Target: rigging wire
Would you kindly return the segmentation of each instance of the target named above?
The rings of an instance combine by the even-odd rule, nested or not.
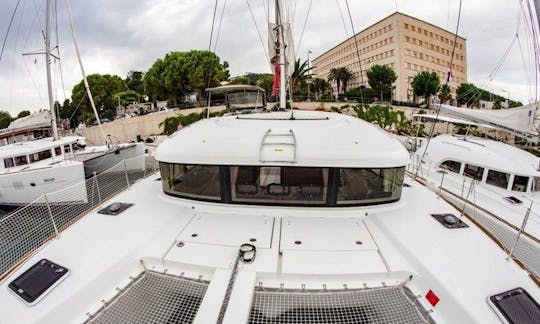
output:
[[[336,2],[338,9],[343,25],[343,26],[345,30],[346,37],[349,38],[349,32],[347,28],[345,20],[342,12],[341,7],[339,3],[339,0],[336,0]]]
[[[346,6],[350,21],[352,34],[353,34],[353,38],[355,46],[356,54],[358,60],[358,64],[360,77],[360,83],[362,86],[364,82],[363,78],[363,74],[361,61],[360,52],[357,40],[356,38],[357,36],[355,32],[353,21],[352,17],[348,0],[345,0]],[[360,87],[360,97],[362,104],[364,103],[364,99],[362,87]]]
[[[458,14],[455,32],[454,37],[454,41],[450,60],[448,76],[444,85],[448,86],[450,82],[452,68],[455,55],[455,51],[457,44],[457,40],[461,17],[462,0],[460,0],[459,5]],[[442,103],[439,103],[439,107],[436,114],[435,120],[432,124],[426,145],[421,158],[418,163],[418,165],[415,174],[415,178],[418,173],[420,167],[421,161],[423,161],[428,148],[430,143],[431,138],[433,137],[435,126],[437,124],[440,112],[442,107]]]
[[[268,63],[269,61],[270,63],[270,59],[268,51],[265,45],[259,28],[254,15],[250,3],[249,5],[249,0],[246,0],[246,3],[248,7],[254,24],[256,28],[257,34],[258,32],[259,41],[260,41],[266,57]]]
[[[227,0],[224,0],[222,8],[219,22],[217,31],[216,38],[213,49],[213,52],[216,52],[216,49],[218,44],[222,22],[226,6]]]
[[[8,28],[5,35],[3,42],[2,47],[0,51],[0,63],[5,49],[6,44],[13,22],[15,16],[21,0],[18,0],[16,5],[12,13],[9,24],[8,23]]]
[[[61,55],[59,45],[58,21],[58,10],[57,12],[58,7],[57,0],[55,0],[54,3],[54,12],[55,26],[56,48],[58,60],[58,66],[63,94],[64,101],[67,97],[66,94],[64,81],[61,60]]]
[[[300,48],[307,23],[311,8],[312,4],[312,0],[310,0],[306,16],[301,33],[298,44],[296,49],[296,53],[298,53]]]
[[[208,51],[211,51],[212,45],[214,28],[216,15],[217,12],[218,0],[215,0],[215,2],[213,14],[211,29],[209,43],[208,47]]]

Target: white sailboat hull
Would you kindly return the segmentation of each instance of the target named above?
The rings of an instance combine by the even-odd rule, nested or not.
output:
[[[57,165],[50,165],[34,169],[29,169],[22,171],[0,175],[0,205],[7,207],[15,207],[30,203],[45,194],[51,193],[64,188],[71,187],[69,198],[68,196],[62,197],[53,194],[48,197],[49,202],[86,202],[86,188],[84,180],[84,167],[81,162],[73,161],[65,161]]]
[[[113,149],[109,149],[105,146],[93,147],[82,152],[75,153],[75,159],[84,163],[85,175],[88,177],[95,173],[99,174],[104,171],[110,169],[119,163],[125,160],[125,168],[128,171],[144,170],[145,166],[144,149],[144,143],[131,143],[129,144],[124,144],[117,148]],[[122,165],[122,171],[124,168]]]

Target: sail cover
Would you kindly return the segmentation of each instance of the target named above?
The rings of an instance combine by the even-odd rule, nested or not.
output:
[[[484,110],[464,108],[460,108],[448,105],[440,105],[440,113],[446,115],[468,120],[479,124],[507,131],[516,135],[529,138],[539,136],[539,126],[536,114],[538,103],[532,103],[523,107],[495,110]],[[438,109],[439,105],[435,105],[435,109]]]

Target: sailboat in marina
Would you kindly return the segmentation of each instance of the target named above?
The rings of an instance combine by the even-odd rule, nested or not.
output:
[[[222,117],[207,118],[184,127],[165,140],[156,151],[161,173],[144,179],[71,225],[41,247],[29,251],[25,258],[13,264],[0,263],[0,296],[1,322],[110,323],[513,323],[537,323],[540,319],[540,291],[527,272],[511,259],[472,221],[405,172],[410,156],[398,141],[371,124],[357,118],[332,112],[286,110],[286,69],[284,25],[282,0],[275,3],[280,83],[279,111],[263,110],[257,88],[234,88],[249,93],[240,113],[237,108]],[[0,231],[0,241],[15,240],[7,231]],[[247,111],[247,100],[257,100],[252,112]],[[10,245],[3,253],[12,254],[21,247]]]
[[[29,141],[22,141],[0,147],[0,205],[3,210],[10,210],[28,204],[43,195],[64,188],[74,186],[74,194],[64,198],[58,198],[60,202],[85,202],[87,193],[84,182],[85,177],[104,171],[127,159],[126,168],[130,170],[144,170],[144,145],[140,143],[127,143],[115,144],[102,132],[105,144],[100,146],[87,146],[83,137],[77,136],[59,136],[54,105],[51,71],[51,1],[47,1],[45,16],[45,31],[44,36],[48,99],[50,109],[52,137]],[[88,96],[90,99],[100,128],[99,117],[95,108],[79,54],[72,23],[73,36]]]

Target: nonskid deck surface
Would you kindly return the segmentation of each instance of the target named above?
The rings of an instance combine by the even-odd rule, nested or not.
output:
[[[375,318],[374,322],[392,322],[400,313],[387,312],[388,318],[380,314],[389,309],[403,309],[406,315],[412,309],[423,321],[425,309],[433,309],[429,316],[436,322],[495,322],[498,318],[485,301],[488,296],[523,285],[538,300],[538,289],[512,261],[506,261],[503,253],[471,223],[469,229],[449,230],[434,220],[430,213],[455,212],[452,208],[419,184],[407,180],[413,187],[404,187],[402,201],[386,205],[348,208],[315,208],[236,206],[188,201],[163,195],[158,174],[138,182],[112,201],[135,204],[117,216],[93,213],[83,218],[50,242],[3,282],[0,291],[0,304],[3,310],[2,323],[17,319],[29,322],[82,322],[99,318],[116,305],[122,305],[121,299],[136,287],[137,277],[170,276],[193,283],[209,283],[194,317],[196,323],[216,322],[219,317],[241,244],[250,243],[257,247],[255,262],[248,264],[239,262],[223,316],[224,323],[246,322],[251,317],[255,324],[278,318],[286,322],[298,317],[323,319],[334,314],[347,323],[346,319]],[[44,257],[70,269],[70,275],[31,309],[7,290],[7,284],[29,266]],[[377,292],[370,301],[373,307],[362,301],[363,307],[344,308],[344,296],[366,291]],[[382,293],[405,294],[403,302],[394,308],[381,304],[375,296]],[[431,289],[441,301],[433,308],[424,297]],[[190,303],[195,299],[168,295],[174,300]],[[168,315],[158,314],[157,321],[168,322],[162,316],[181,316],[174,311]],[[340,310],[333,306],[332,301],[340,304]]]

